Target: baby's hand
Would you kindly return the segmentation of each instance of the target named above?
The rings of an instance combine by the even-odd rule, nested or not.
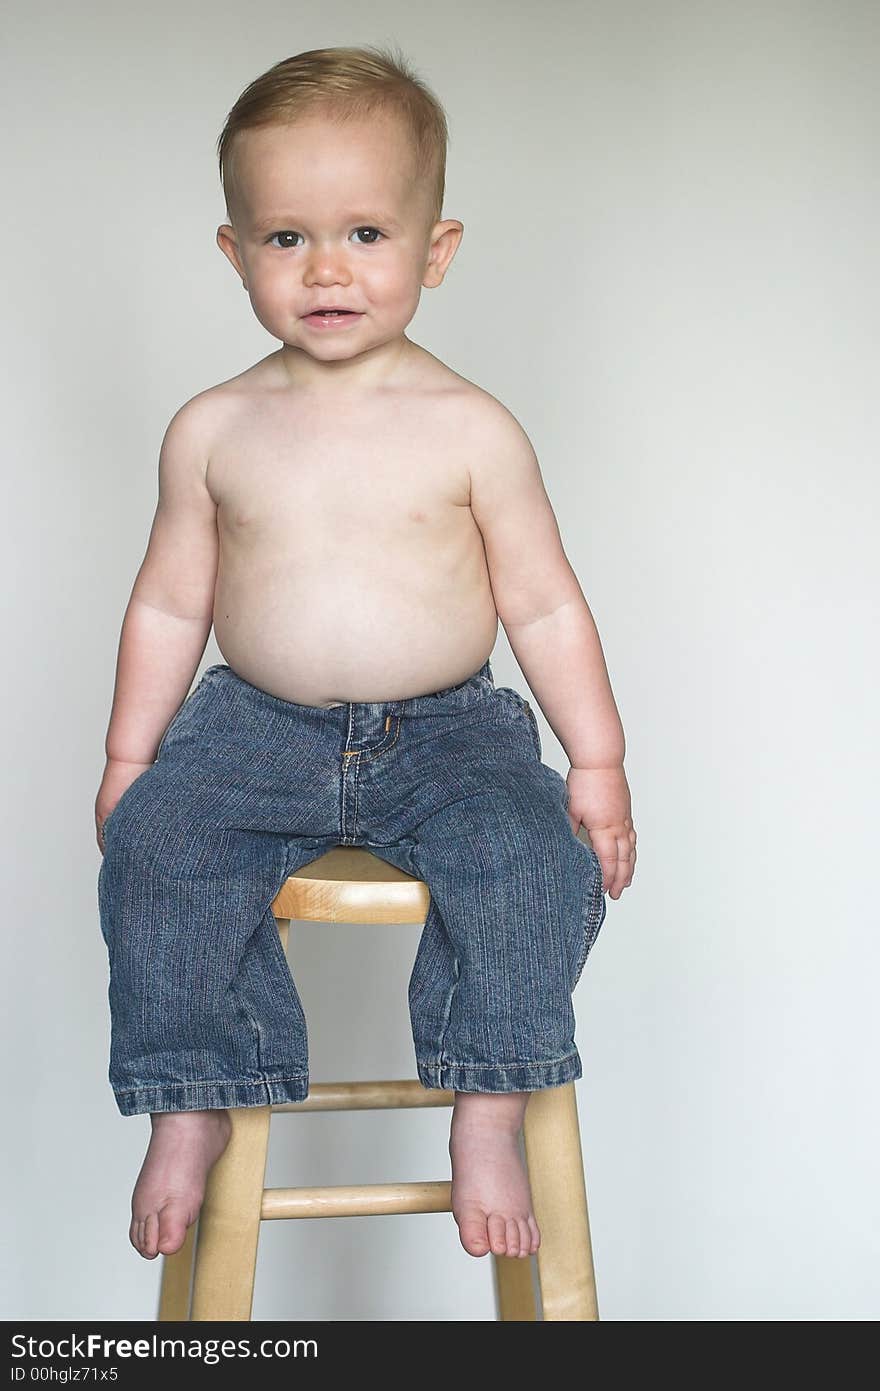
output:
[[[95,816],[97,844],[102,856],[104,852],[103,824],[129,786],[149,768],[152,764],[126,762],[108,758],[106,762],[104,773],[95,804]]]
[[[630,792],[622,765],[606,768],[570,768],[566,781],[569,792],[568,818],[576,836],[581,826],[587,831],[590,843],[601,863],[605,891],[614,899],[618,899],[624,888],[631,884],[636,862],[636,834],[632,822]]]

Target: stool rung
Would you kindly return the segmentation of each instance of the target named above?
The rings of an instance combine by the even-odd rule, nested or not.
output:
[[[316,1083],[310,1086],[308,1097],[304,1101],[273,1104],[271,1110],[273,1114],[312,1111],[407,1108],[449,1106],[454,1104],[455,1095],[453,1090],[424,1087],[418,1079],[398,1079],[381,1081]]]
[[[406,1214],[451,1211],[451,1181],[425,1181],[374,1185],[263,1189],[260,1220]]]

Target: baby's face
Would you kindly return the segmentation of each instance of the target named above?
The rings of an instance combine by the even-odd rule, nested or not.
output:
[[[438,285],[461,237],[460,222],[433,222],[429,191],[415,164],[414,153],[400,122],[384,114],[338,126],[315,114],[294,124],[242,131],[235,139],[235,203],[228,209],[233,222],[218,229],[218,242],[245,282],[257,318],[272,335],[322,361],[350,358],[400,337],[416,311],[422,285]],[[327,323],[307,317],[315,307],[337,306],[354,312]]]

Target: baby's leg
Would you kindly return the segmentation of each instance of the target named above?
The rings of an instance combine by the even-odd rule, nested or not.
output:
[[[302,1100],[308,1093],[308,1051],[304,1013],[289,970],[270,905],[287,874],[299,866],[285,836],[259,829],[285,817],[273,800],[271,773],[268,791],[257,774],[237,765],[231,739],[218,759],[199,760],[192,743],[198,715],[213,709],[211,683],[177,724],[158,761],[128,788],[105,824],[105,853],[97,881],[101,928],[109,952],[111,1027],[109,1079],[122,1115],[150,1113],[153,1133],[132,1199],[131,1241],[145,1257],[178,1250],[201,1205],[207,1173],[226,1145],[231,1128],[227,1108]],[[233,727],[239,744],[243,739],[241,720]],[[306,848],[301,863],[315,855]]]
[[[529,1091],[575,1081],[583,1072],[574,1039],[575,1021],[571,995],[604,916],[601,871],[596,854],[573,834],[567,817],[565,780],[537,759],[530,743],[513,739],[502,711],[493,733],[494,765],[482,779],[478,765],[485,742],[485,725],[474,736],[474,758],[459,776],[456,799],[421,822],[412,862],[431,890],[431,904],[410,981],[410,1007],[419,1076],[424,1085],[456,1090],[449,1149],[453,1168],[452,1207],[463,1246],[470,1254],[527,1255],[536,1250],[540,1239],[520,1150],[520,1132]],[[441,787],[444,780],[429,767],[425,776]]]
[[[301,1099],[308,1093],[305,1019],[269,906],[287,871],[287,849],[283,837],[232,827],[222,809],[222,787],[215,796],[205,772],[190,767],[187,774],[168,756],[133,783],[106,822],[104,858],[99,875],[100,926],[109,950],[111,1023],[110,1080],[121,1114],[151,1113],[151,1141],[133,1194],[130,1240],[148,1258],[178,1250],[203,1200],[207,1173],[227,1144],[231,1128],[227,1108]]]

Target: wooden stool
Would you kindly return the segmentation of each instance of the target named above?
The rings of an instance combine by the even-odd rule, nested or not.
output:
[[[431,1181],[352,1186],[265,1189],[264,1184],[271,1115],[282,1113],[454,1105],[454,1090],[424,1088],[419,1080],[315,1083],[304,1101],[229,1110],[233,1130],[228,1146],[209,1173],[202,1209],[179,1252],[164,1257],[158,1321],[251,1320],[260,1224],[262,1220],[451,1211],[451,1181]],[[555,1320],[599,1320],[575,1090],[575,1083],[531,1092],[524,1116],[523,1133],[527,1169],[541,1241],[536,1257],[493,1257],[497,1318],[512,1321]],[[355,923],[424,923],[430,902],[428,886],[363,849],[337,846],[288,877],[272,905],[285,951],[290,920]],[[537,1262],[537,1292],[532,1274]]]

